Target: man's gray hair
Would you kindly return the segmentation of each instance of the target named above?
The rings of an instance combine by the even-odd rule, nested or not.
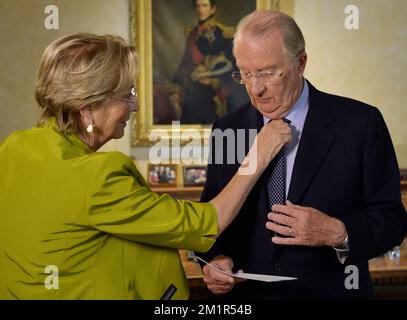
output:
[[[257,10],[246,16],[239,22],[234,38],[234,46],[244,38],[255,39],[266,39],[270,34],[276,30],[280,30],[282,35],[285,48],[290,59],[294,60],[297,55],[305,51],[305,41],[302,32],[293,18],[285,13],[271,10]]]

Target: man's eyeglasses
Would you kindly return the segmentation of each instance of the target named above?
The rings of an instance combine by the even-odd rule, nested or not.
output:
[[[243,73],[240,71],[236,71],[232,72],[232,76],[233,80],[239,84],[244,85],[252,85],[254,77],[262,84],[266,86],[271,85],[276,85],[280,84],[284,80],[286,73],[280,70],[276,71],[259,71],[253,74],[249,72],[247,73]]]

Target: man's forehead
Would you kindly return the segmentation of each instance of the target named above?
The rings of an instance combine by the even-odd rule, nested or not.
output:
[[[246,36],[241,38],[238,42],[235,43],[234,52],[236,59],[237,66],[240,68],[254,68],[258,70],[269,68],[286,63],[288,58],[282,38],[277,31],[263,37],[250,37]]]
[[[239,69],[244,70],[255,70],[257,71],[280,67],[288,62],[288,58],[284,50],[275,50],[269,49],[271,50],[251,51],[253,52],[247,51],[240,55],[238,51],[236,55],[236,64]]]
[[[212,1],[208,0],[196,0],[195,3],[195,5],[207,5],[212,6]]]
[[[264,31],[260,34],[256,33],[255,30],[251,31],[249,30],[243,31],[239,34],[235,40],[235,47],[241,44],[245,45],[248,43],[256,44],[259,46],[263,46],[267,43],[271,43],[275,45],[284,46],[284,38],[281,29],[275,29],[270,31]]]

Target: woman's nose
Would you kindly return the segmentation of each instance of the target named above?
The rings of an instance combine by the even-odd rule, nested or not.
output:
[[[138,106],[137,102],[136,102],[132,104],[130,108],[130,112],[136,112],[138,110]]]

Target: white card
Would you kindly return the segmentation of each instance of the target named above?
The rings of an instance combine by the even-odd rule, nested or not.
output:
[[[298,278],[280,276],[276,276],[260,274],[255,274],[249,273],[240,272],[236,273],[233,273],[232,276],[234,277],[252,280],[258,281],[269,282],[288,281],[292,280],[296,280]]]
[[[196,258],[204,263],[220,272],[233,277],[251,280],[267,282],[272,282],[285,281],[296,280],[297,278],[290,277],[276,276],[260,274],[245,273],[243,272],[233,273],[227,272],[210,263],[207,262],[201,258],[195,255]]]

